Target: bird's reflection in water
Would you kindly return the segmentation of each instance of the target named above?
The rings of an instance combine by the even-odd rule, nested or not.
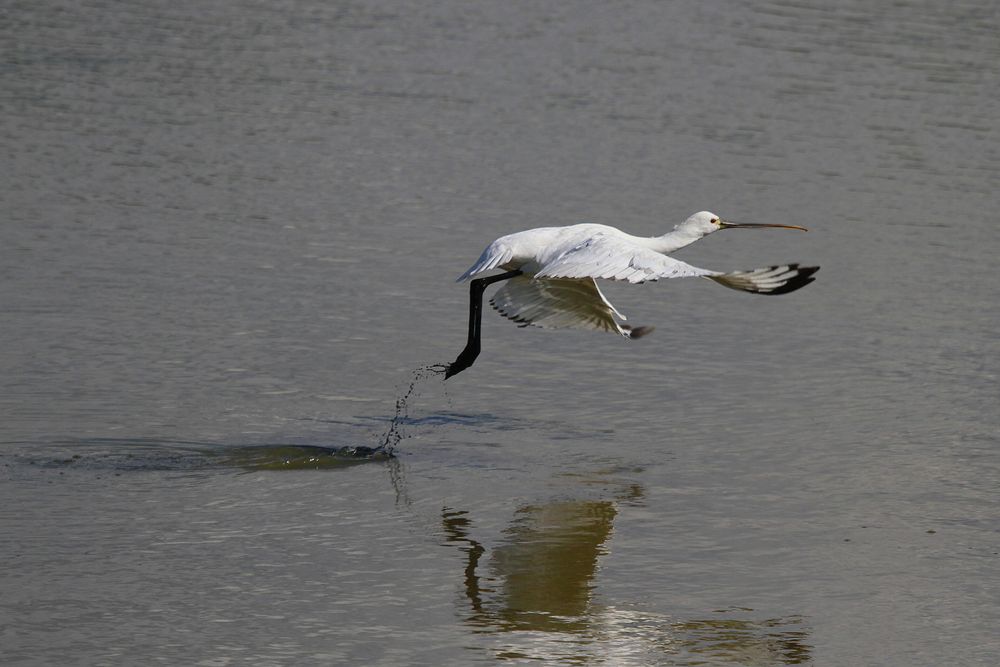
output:
[[[465,591],[473,610],[466,622],[474,627],[491,630],[573,631],[584,629],[597,560],[610,533],[616,509],[612,501],[596,502],[564,502],[521,508],[507,531],[505,542],[490,554],[490,575],[480,575],[480,560],[486,550],[466,533],[470,521],[465,513],[445,511],[443,520],[450,541],[467,543],[468,564],[465,574]]]
[[[500,659],[550,661],[565,664],[659,664],[666,660],[675,665],[734,664],[754,665],[803,664],[811,662],[811,648],[806,642],[809,633],[801,617],[754,620],[749,609],[731,609],[710,613],[711,618],[682,620],[646,611],[602,605],[595,601],[593,593],[599,558],[605,554],[622,495],[614,500],[568,501],[526,506],[517,511],[499,546],[489,551],[472,536],[472,520],[465,511],[445,509],[441,517],[447,544],[458,546],[465,554],[463,621],[473,632],[498,638],[495,654]],[[627,494],[633,497],[642,490],[633,486]]]

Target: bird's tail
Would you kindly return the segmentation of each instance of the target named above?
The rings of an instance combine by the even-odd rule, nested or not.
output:
[[[800,267],[797,263],[777,266],[765,267],[747,271],[740,271],[706,277],[720,284],[732,289],[759,294],[775,295],[789,293],[801,288],[815,280],[812,276],[818,271],[820,267]]]

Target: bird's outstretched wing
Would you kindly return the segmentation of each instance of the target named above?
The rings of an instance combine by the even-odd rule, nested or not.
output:
[[[796,290],[814,281],[813,275],[820,267],[800,267],[797,263],[726,273],[696,267],[623,239],[597,234],[555,258],[537,272],[537,278],[595,278],[626,281],[633,283],[683,277],[704,277],[730,288],[751,293],[772,295],[785,294]]]
[[[544,328],[571,328],[604,331],[615,333],[631,338],[637,338],[651,331],[651,327],[631,327],[619,323],[615,318],[626,320],[625,316],[616,310],[603,295],[593,279],[544,279],[518,276],[506,281],[489,302],[500,314],[524,326],[532,325]]]
[[[601,235],[596,235],[577,245],[543,266],[535,275],[540,278],[595,278],[626,281],[634,283],[678,277],[719,276],[719,272],[698,268],[623,239]]]
[[[775,295],[785,294],[797,290],[814,281],[813,274],[817,272],[820,267],[801,267],[795,263],[784,265],[767,267],[746,271],[737,271],[719,275],[707,276],[711,280],[732,289],[758,294]]]

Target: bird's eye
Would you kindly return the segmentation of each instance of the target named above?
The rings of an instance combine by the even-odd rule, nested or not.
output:
[[[712,218],[710,222],[713,224],[717,224],[720,222],[719,218],[715,217],[717,218]]]

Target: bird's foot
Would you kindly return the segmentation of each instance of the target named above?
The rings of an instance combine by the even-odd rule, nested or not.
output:
[[[445,364],[446,368],[444,372],[445,377],[445,381],[446,380],[464,370],[472,364],[461,364],[456,361],[456,362],[449,364]]]
[[[446,364],[445,376],[445,380],[472,366],[478,355],[478,351],[474,353],[464,349],[452,364]]]

